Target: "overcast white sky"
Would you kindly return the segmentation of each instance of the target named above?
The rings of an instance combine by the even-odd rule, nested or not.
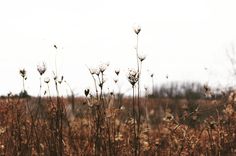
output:
[[[23,67],[27,70],[28,78],[26,85],[28,92],[32,94],[37,94],[39,89],[39,75],[36,69],[37,64],[41,61],[45,61],[48,67],[46,75],[51,77],[54,69],[54,59],[55,53],[58,53],[58,64],[59,72],[63,74],[74,90],[81,95],[84,88],[88,86],[92,87],[92,80],[85,65],[96,66],[100,62],[109,61],[111,65],[107,74],[110,78],[114,76],[113,72],[114,68],[121,68],[121,74],[122,80],[120,84],[125,91],[129,87],[125,77],[127,69],[135,66],[135,52],[134,48],[136,39],[132,28],[134,24],[139,24],[142,28],[139,45],[140,52],[147,54],[147,58],[144,63],[144,76],[143,80],[150,86],[150,80],[147,69],[155,73],[155,82],[160,83],[168,81],[185,80],[208,82],[212,84],[225,84],[229,83],[228,71],[230,67],[227,59],[225,50],[231,48],[231,45],[236,43],[236,0],[121,0],[117,1],[111,0],[35,0],[9,0],[0,2],[0,69],[1,73],[0,80],[0,94],[5,94],[10,91],[15,92],[19,92],[22,87],[21,78],[19,75],[19,69]],[[53,47],[55,43],[60,49],[56,52]],[[164,79],[167,73],[169,76],[169,80]],[[206,66],[208,70],[203,70]]]

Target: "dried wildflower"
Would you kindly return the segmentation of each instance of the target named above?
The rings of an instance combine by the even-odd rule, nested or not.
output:
[[[114,78],[114,82],[117,83],[118,81],[118,79],[116,78]]]
[[[215,121],[211,121],[209,124],[210,128],[212,129],[216,129],[217,123]]]
[[[84,90],[85,96],[87,97],[90,91],[89,88],[88,88]]]
[[[20,69],[20,71],[19,72],[23,79],[24,78],[25,80],[26,76],[26,70],[24,69]]]
[[[46,65],[43,61],[42,63],[37,65],[37,69],[40,75],[43,75],[45,73],[46,69]]]
[[[146,55],[142,54],[139,54],[138,57],[141,62],[145,60],[146,59]]]
[[[95,73],[98,77],[100,74],[100,70],[98,68]]]
[[[204,87],[204,91],[206,98],[211,98],[212,97],[212,93],[210,87],[209,86],[205,84],[203,87]]]
[[[96,68],[90,68],[89,70],[92,75],[97,74],[98,76],[100,71]]]
[[[109,63],[103,63],[99,65],[99,69],[102,74],[105,70],[106,70],[109,65]]]
[[[133,118],[130,118],[126,120],[126,124],[129,125],[133,125],[138,122]]]
[[[12,92],[10,92],[6,95],[9,97],[13,95]]]
[[[125,110],[125,107],[122,105],[120,108],[120,110]]]
[[[134,31],[137,35],[140,33],[141,29],[142,28],[138,25],[133,27]]]
[[[120,72],[120,69],[115,69],[115,74],[118,76]]]
[[[61,76],[61,78],[62,79],[58,80],[59,85],[60,84],[63,82],[64,76]]]
[[[6,127],[0,127],[0,135],[6,132]]]
[[[232,105],[230,104],[229,103],[223,111],[225,114],[230,116],[234,113],[234,109]]]
[[[44,82],[48,84],[50,82],[50,78],[49,77],[45,77],[44,80]]]
[[[150,77],[153,78],[154,74],[152,73],[151,72]]]
[[[204,86],[204,92],[206,92],[210,91],[210,89],[208,85],[206,84],[204,84],[203,88]]]
[[[103,80],[99,83],[99,87],[102,87],[103,85],[106,81],[106,79],[101,79]]]
[[[133,86],[138,82],[139,78],[139,72],[133,69],[130,69],[128,75],[128,79],[132,86]]]
[[[150,115],[154,115],[155,114],[155,110],[153,109],[151,109],[149,113]]]
[[[123,135],[120,133],[118,133],[115,137],[115,141],[123,141],[124,139],[123,140]]]
[[[164,118],[163,117],[163,121],[169,122],[173,120],[174,118],[174,116],[170,113],[167,112]]]
[[[3,146],[2,144],[0,147],[1,150],[4,150],[5,148],[4,144]]]
[[[155,140],[155,144],[156,148],[159,147],[160,143],[160,139],[159,138]]]
[[[144,141],[142,142],[144,151],[148,151],[150,148],[150,146],[148,142],[146,141]]]

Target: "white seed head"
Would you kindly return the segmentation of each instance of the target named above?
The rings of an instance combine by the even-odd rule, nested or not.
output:
[[[64,78],[63,74],[60,79],[59,81],[58,79],[58,83],[61,84],[63,82]]]
[[[165,121],[169,122],[173,120],[174,118],[174,116],[170,113],[166,112],[166,114],[164,118],[163,117],[163,121]]]
[[[92,75],[96,74],[98,70],[99,69],[94,68],[90,68],[89,70]]]
[[[204,93],[206,98],[211,98],[212,96],[212,92],[210,87],[206,84],[204,84],[203,88],[204,86]]]
[[[109,63],[103,63],[99,65],[99,69],[102,74],[105,70],[106,70],[109,65]]]
[[[44,80],[45,83],[49,83],[50,82],[50,78],[49,77],[45,77]]]
[[[121,110],[125,110],[125,106],[122,105],[120,108]]]
[[[146,55],[144,54],[139,54],[138,57],[141,62],[145,60],[146,59]]]
[[[114,78],[114,82],[117,83],[118,81],[118,79],[116,78]]]
[[[40,75],[43,75],[45,72],[47,68],[46,69],[46,65],[43,61],[42,63],[37,65],[37,69]]]
[[[136,83],[137,81],[138,83],[139,77],[139,72],[134,69],[129,69],[128,76],[127,76],[129,81],[133,87]]]
[[[137,35],[140,33],[141,29],[142,28],[138,25],[137,25],[133,27],[134,31]]]

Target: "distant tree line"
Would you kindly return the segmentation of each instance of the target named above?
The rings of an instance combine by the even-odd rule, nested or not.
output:
[[[153,91],[154,92],[149,95],[150,97],[159,98],[175,98],[179,99],[183,98],[192,99],[197,99],[204,98],[205,96],[205,94],[204,85],[200,83],[196,82],[169,82],[171,83],[166,83],[159,86],[155,86]],[[222,95],[217,92],[212,92],[212,96],[216,98],[220,97]]]

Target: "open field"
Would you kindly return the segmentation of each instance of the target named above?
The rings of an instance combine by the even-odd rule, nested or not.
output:
[[[216,100],[198,100],[189,102],[186,98],[177,100],[171,99],[139,98],[142,105],[140,113],[140,123],[138,123],[138,115],[135,114],[136,121],[133,120],[132,111],[132,98],[124,98],[118,101],[115,95],[108,95],[105,99],[97,101],[96,99],[88,98],[75,98],[71,97],[65,98],[60,97],[54,98],[50,97],[40,98],[30,98],[12,97],[10,96],[0,100],[1,119],[0,136],[0,154],[3,155],[135,155],[135,149],[138,155],[234,155],[236,151],[236,117],[234,99],[235,94],[231,94],[231,96]]]
[[[120,69],[114,69],[115,79],[107,76],[107,69],[110,63],[103,63],[95,68],[88,67],[88,72],[91,79],[92,88],[84,88],[82,97],[76,97],[73,90],[64,78],[63,74],[58,74],[57,55],[58,45],[53,45],[54,50],[56,50],[55,59],[55,68],[52,72],[53,76],[47,77],[46,71],[47,67],[45,63],[39,64],[37,68],[39,75],[39,91],[38,96],[30,96],[26,89],[27,79],[28,73],[24,68],[20,69],[19,73],[22,80],[22,89],[19,94],[13,95],[9,92],[7,96],[2,96],[0,100],[0,155],[5,156],[29,156],[33,155],[42,156],[88,156],[92,155],[99,156],[177,156],[197,156],[236,155],[236,93],[233,89],[225,91],[220,89],[221,93],[217,92],[206,84],[202,85],[187,84],[183,85],[170,85],[170,89],[155,85],[155,78],[154,73],[149,73],[148,77],[150,81],[149,86],[145,86],[142,69],[146,56],[139,53],[139,34],[141,30],[140,26],[133,27],[136,39],[135,52],[136,57],[134,59],[137,64],[137,68],[128,68],[126,76],[127,85],[125,87],[130,89],[131,93],[127,95],[119,90],[111,91],[107,83],[107,78],[112,79],[113,84],[110,88],[119,88],[118,81],[120,78]],[[60,93],[64,83],[69,89],[67,97]],[[166,74],[166,81],[169,77]],[[51,94],[52,89],[55,94]]]

